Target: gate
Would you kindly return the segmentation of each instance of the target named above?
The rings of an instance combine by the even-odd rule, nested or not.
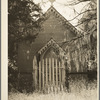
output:
[[[34,58],[33,63],[34,63],[33,66],[33,85],[36,90],[45,91],[49,91],[47,92],[54,91],[63,91],[63,90],[65,86],[65,70],[64,61],[59,61],[58,59],[54,58],[47,58],[45,59],[41,59],[43,60],[39,61],[39,64],[36,64],[36,60]]]

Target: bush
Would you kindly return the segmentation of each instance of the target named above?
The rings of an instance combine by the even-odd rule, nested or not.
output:
[[[21,92],[30,93],[28,92],[33,92],[34,88],[33,90],[32,82],[33,83],[32,73],[22,73],[21,75],[20,73],[19,82],[19,91]]]

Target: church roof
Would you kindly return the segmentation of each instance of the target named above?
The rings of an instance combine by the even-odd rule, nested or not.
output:
[[[54,16],[56,16],[64,22],[67,24],[64,24],[68,27],[70,27],[68,28],[72,30],[70,31],[73,31],[76,35],[80,33],[80,31],[75,28],[68,20],[64,17],[52,6],[46,11],[45,16],[45,17],[49,17],[52,12],[56,15]]]
[[[38,53],[39,50],[41,53],[42,49],[44,49],[45,44],[48,45],[48,41],[50,40],[55,42],[54,44],[60,48],[62,48],[62,45],[64,41],[64,39],[66,36],[64,35],[64,31],[68,30],[67,31],[67,33],[70,34],[69,39],[68,41],[74,37],[76,37],[77,33],[78,33],[77,29],[64,18],[52,5],[47,11],[45,14],[45,16],[47,20],[43,21],[43,24],[46,24],[42,27],[45,28],[41,31],[40,32],[33,43],[32,44],[31,51],[32,49],[32,54],[35,55]],[[57,20],[59,23],[59,19],[65,23],[63,24],[67,26],[65,27],[61,24],[56,23]],[[57,27],[54,29],[53,30],[51,26],[50,28],[50,24],[53,25],[55,24]],[[50,16],[54,16],[52,20],[52,17],[50,20]],[[54,40],[51,39],[52,37]]]

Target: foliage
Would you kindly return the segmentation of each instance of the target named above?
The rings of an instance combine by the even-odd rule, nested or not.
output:
[[[96,81],[92,82],[93,83],[88,83],[87,85],[88,89],[84,88],[85,86],[86,88],[86,84],[84,84],[85,82],[84,78],[80,77],[79,79],[77,78],[73,79],[75,80],[71,79],[70,82],[70,87],[71,91],[70,93],[66,92],[52,93],[47,94],[43,94],[38,92],[34,93],[36,92],[30,94],[22,93],[18,93],[10,92],[8,96],[8,100],[66,100],[64,99],[71,100],[76,100],[74,99],[81,100],[96,100],[97,98],[97,92]],[[73,76],[74,78],[74,75]]]
[[[82,17],[78,22],[78,24],[74,27],[77,27],[80,31],[75,40],[73,38],[73,40],[72,44],[70,40],[69,51],[69,52],[73,51],[74,52],[74,54],[71,53],[70,55],[72,54],[73,56],[70,60],[74,59],[74,61],[76,68],[79,65],[83,67],[81,68],[86,68],[86,70],[88,66],[88,69],[93,71],[97,71],[97,1],[93,0],[73,0],[75,1],[71,0],[73,1],[69,1],[68,5],[71,6],[76,5],[80,3],[89,1],[87,5],[85,5],[80,13],[77,13],[79,14],[72,19],[72,20],[77,19],[81,14],[82,16]],[[76,53],[75,55],[75,51]],[[71,61],[70,63],[72,63]],[[80,61],[80,65],[79,63]],[[78,63],[78,65],[76,64]]]
[[[28,73],[26,74],[20,74],[19,82],[19,86],[18,90],[21,92],[28,93],[33,92],[34,88],[33,87],[33,75]]]
[[[10,59],[14,59],[14,56],[16,52],[15,51],[16,43],[17,43],[21,40],[28,40],[26,39],[30,40],[30,41],[35,39],[38,33],[37,30],[38,29],[40,28],[40,23],[38,23],[42,20],[41,15],[42,13],[40,7],[32,2],[33,1],[25,0],[9,0],[8,3],[8,38],[9,44],[8,42],[9,51],[8,49],[9,53],[8,52]]]
[[[18,81],[18,68],[15,66],[11,60],[9,60],[8,65],[8,91],[11,91],[12,88],[17,89],[18,87],[18,83],[17,85]]]
[[[36,31],[41,29],[41,25],[40,24],[43,19],[42,15],[42,11],[40,7],[38,6],[40,5],[36,5],[32,0],[8,0],[8,71],[9,83],[13,82],[12,83],[14,87],[15,86],[14,83],[16,79],[17,81],[18,75],[16,76],[16,72],[18,74],[17,57],[18,47],[18,43],[19,45],[20,41],[24,41],[25,39],[25,41],[30,40],[28,41],[33,42],[37,35],[38,35],[38,31]]]
[[[90,52],[90,59],[88,60],[91,60],[87,63],[91,63],[92,68],[93,66],[97,66],[97,3],[92,1],[92,0],[91,1],[89,4],[89,7],[85,10],[90,10],[88,11],[87,12],[83,14],[83,16],[79,22],[80,26],[78,26],[82,29],[80,30],[83,30],[84,36],[83,40],[86,41],[87,41],[87,38],[89,41],[87,43],[89,47],[88,52]],[[88,34],[89,36],[89,37],[88,39],[85,34]],[[95,70],[94,68],[93,70]]]

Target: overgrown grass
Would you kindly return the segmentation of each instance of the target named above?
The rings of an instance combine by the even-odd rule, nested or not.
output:
[[[97,100],[97,96],[96,89],[94,90],[86,90],[82,91],[79,93],[67,93],[63,92],[56,94],[51,93],[49,94],[42,94],[36,93],[30,94],[16,93],[10,93],[9,95],[9,99],[7,100]]]
[[[52,93],[47,94],[39,93],[38,92],[29,94],[21,93],[14,93],[10,92],[8,98],[8,100],[97,100],[97,81],[95,80],[91,82],[87,82],[86,77],[79,77],[79,74],[77,78],[76,79],[76,75],[74,79],[74,74],[69,81],[69,92],[65,91],[67,92]]]

